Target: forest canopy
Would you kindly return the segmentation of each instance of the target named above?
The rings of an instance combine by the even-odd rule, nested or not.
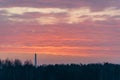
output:
[[[19,60],[17,60],[17,59],[13,61],[8,59],[4,60],[0,60],[0,80],[120,80],[120,65],[116,64],[106,63],[87,64],[63,64],[47,65],[40,65],[36,67],[33,65],[31,61],[26,61],[23,63]]]

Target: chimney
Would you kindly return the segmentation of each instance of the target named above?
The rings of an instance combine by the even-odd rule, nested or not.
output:
[[[34,57],[34,64],[36,68],[37,66],[37,54],[35,54]]]

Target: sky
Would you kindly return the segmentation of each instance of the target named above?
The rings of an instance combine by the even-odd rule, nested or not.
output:
[[[34,53],[38,53],[39,64],[43,64],[76,63],[88,63],[105,62],[120,63],[120,41],[120,0],[0,0],[0,59],[4,59],[8,58],[13,59],[17,58],[22,60],[23,61],[29,59],[33,60],[33,57]]]

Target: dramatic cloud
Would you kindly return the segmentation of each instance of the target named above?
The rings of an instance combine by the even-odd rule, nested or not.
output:
[[[104,58],[105,61],[110,60],[114,54],[115,55],[119,55],[120,51],[119,49],[120,47],[120,42],[119,44],[120,38],[120,22],[120,1],[118,0],[107,0],[109,1],[101,0],[48,0],[44,0],[46,1],[38,0],[0,0],[0,49],[1,53],[9,53],[7,54],[16,53],[32,53],[36,52],[41,54],[42,52],[42,56],[46,55],[51,57],[52,60],[53,56],[59,57],[60,56],[64,57],[69,56],[68,60],[73,56],[77,58],[76,61],[80,60],[78,58],[85,58],[89,60],[93,58],[93,59],[97,60],[97,58]],[[118,58],[117,56],[114,56],[113,59],[114,61],[116,57]],[[57,59],[56,57],[55,60]],[[61,58],[64,59],[66,58]],[[49,58],[48,61],[49,63]]]
[[[66,0],[44,0],[46,1],[40,0],[0,0],[0,7],[53,7],[57,8],[55,7],[66,8],[70,8],[85,7],[89,7],[93,9],[93,10],[97,10],[102,9],[108,7],[115,6],[119,7],[120,3],[120,1],[118,0],[107,0],[109,1],[101,0],[97,1],[99,0],[70,0],[72,1]]]

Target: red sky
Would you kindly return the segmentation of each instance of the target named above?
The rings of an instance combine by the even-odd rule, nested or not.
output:
[[[100,62],[105,62],[107,61],[115,63],[120,63],[119,59],[120,53],[120,25],[120,1],[118,0],[107,0],[109,1],[101,0],[70,0],[72,1],[66,0],[44,0],[46,1],[38,0],[28,0],[30,1],[22,0],[0,0],[0,58],[5,59],[5,58],[9,58],[13,59],[18,58],[24,60],[29,59],[33,59],[32,56],[35,52],[39,54],[39,63],[43,64],[56,63],[77,63],[84,62],[82,63]]]

